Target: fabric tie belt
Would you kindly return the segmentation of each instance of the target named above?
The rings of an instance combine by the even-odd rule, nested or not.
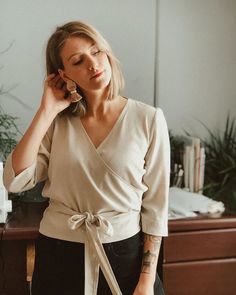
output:
[[[85,244],[85,295],[97,295],[97,290],[99,275],[99,266],[100,266],[110,288],[113,295],[122,295],[122,294],[116,279],[99,237],[99,230],[103,231],[106,235],[113,236],[113,227],[111,223],[105,217],[100,214],[94,215],[88,212],[84,212],[86,213],[75,214],[68,219],[68,225],[70,229],[75,230],[85,223],[86,232],[87,232]]]

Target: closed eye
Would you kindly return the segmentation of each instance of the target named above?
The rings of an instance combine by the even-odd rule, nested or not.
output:
[[[75,63],[72,65],[78,65],[82,63],[83,62],[82,58],[81,60],[79,60]]]
[[[103,50],[97,49],[96,51],[90,53],[95,56],[100,54],[102,51]],[[74,63],[73,65],[78,65],[82,64],[83,60],[83,58],[81,58],[81,59]]]
[[[94,52],[93,51],[92,55],[98,55],[101,51],[102,50],[98,50]]]

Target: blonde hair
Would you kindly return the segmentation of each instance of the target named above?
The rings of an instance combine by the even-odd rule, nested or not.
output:
[[[108,99],[112,99],[118,95],[120,95],[124,87],[124,79],[119,64],[119,62],[113,53],[111,47],[102,35],[92,26],[86,23],[77,21],[73,21],[56,28],[55,32],[51,36],[48,41],[46,51],[46,63],[47,75],[53,73],[58,74],[58,69],[63,69],[64,68],[60,53],[67,39],[71,37],[86,37],[90,39],[97,44],[100,49],[106,52],[111,68],[112,73],[111,80],[108,86]],[[82,94],[83,98],[77,105],[75,109],[75,103],[73,103],[63,112],[69,114],[76,114],[82,116],[86,113],[87,106],[86,101],[81,90],[78,91]]]

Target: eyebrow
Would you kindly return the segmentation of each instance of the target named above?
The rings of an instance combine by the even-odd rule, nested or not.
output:
[[[67,60],[69,61],[73,56],[78,55],[83,53],[79,51],[80,52],[73,53],[73,54],[69,56]],[[88,48],[90,49],[96,45],[96,43],[94,43]]]

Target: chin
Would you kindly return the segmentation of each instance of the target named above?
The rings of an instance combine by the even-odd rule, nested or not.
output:
[[[91,88],[89,89],[94,90],[99,90],[107,88],[110,83],[110,79],[103,79],[99,81],[95,81],[97,82],[93,84],[95,85],[91,85]]]

